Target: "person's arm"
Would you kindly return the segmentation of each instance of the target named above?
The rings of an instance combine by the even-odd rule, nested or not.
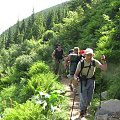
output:
[[[55,59],[55,49],[52,54],[52,58]]]
[[[102,65],[100,65],[101,70],[102,70],[106,71],[107,69],[107,64],[105,55],[102,55],[101,60]]]
[[[104,71],[108,70],[107,69],[107,64],[104,54],[101,58],[101,64],[98,60],[97,63],[98,68],[99,68]]]
[[[62,49],[63,53],[62,56],[63,58],[66,57],[66,56],[63,50]]]
[[[70,57],[69,55],[68,55],[65,60],[65,66],[68,66],[69,65]]]
[[[76,69],[74,76],[74,80],[78,80],[78,77],[80,73],[81,63],[82,62],[79,62]]]
[[[107,62],[106,61],[102,61],[102,64],[100,65],[99,66],[100,69],[104,71],[108,70],[107,69]]]

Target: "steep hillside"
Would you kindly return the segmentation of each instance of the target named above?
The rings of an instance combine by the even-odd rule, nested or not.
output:
[[[45,120],[53,120],[51,119],[60,120],[68,120],[67,105],[64,98],[64,92],[63,87],[57,77],[53,72],[53,64],[51,54],[53,51],[56,43],[60,43],[64,50],[66,55],[68,54],[68,50],[76,46],[80,47],[80,49],[85,49],[89,47],[93,48],[95,52],[95,58],[100,59],[101,54],[105,54],[107,56],[108,68],[107,72],[103,74],[98,69],[96,76],[96,96],[92,105],[94,112],[96,108],[96,103],[100,102],[98,100],[100,85],[102,84],[103,89],[100,91],[108,91],[108,99],[115,98],[120,100],[120,63],[119,65],[120,59],[120,1],[118,0],[77,0],[71,0],[70,2],[61,4],[57,6],[35,14],[34,11],[30,17],[22,21],[18,21],[16,25],[11,28],[3,33],[0,37],[0,92],[0,112],[5,116],[5,120],[10,120],[13,116],[14,120],[19,119],[31,119],[36,120],[37,118]],[[46,102],[40,106],[35,103],[41,104],[41,100]],[[54,114],[55,109],[59,110]],[[61,108],[62,113],[58,112]],[[101,83],[100,79],[103,79],[102,83]],[[11,110],[11,103],[12,105],[12,113]],[[45,97],[40,97],[43,95]],[[59,105],[56,103],[59,102]]]

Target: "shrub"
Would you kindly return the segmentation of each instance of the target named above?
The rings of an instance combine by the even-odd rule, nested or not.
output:
[[[51,90],[52,91],[56,89],[62,89],[62,85],[61,85],[55,80],[57,79],[53,73],[49,73],[45,74],[44,73],[42,74],[36,74],[33,76],[31,78],[28,83],[28,85],[33,86],[37,93],[39,92],[37,91],[46,91],[48,94]]]
[[[15,66],[18,71],[28,71],[29,67],[31,66],[33,62],[32,58],[28,55],[23,55],[19,56],[17,59],[16,57]]]
[[[36,74],[43,73],[47,73],[51,70],[49,68],[44,62],[40,61],[35,63],[30,67],[29,74],[31,76],[32,76]]]
[[[9,109],[8,108],[4,110],[6,111],[4,112],[2,120],[68,120],[68,115],[66,115],[66,111],[57,112],[53,113],[49,110],[47,116],[44,115],[42,110],[43,110],[42,106],[34,103],[30,101],[25,102],[27,103],[21,104],[17,104],[16,107]]]
[[[119,73],[120,69],[120,65],[116,66],[118,67],[114,66],[113,71],[111,76],[110,74],[110,78],[108,80],[108,85],[109,83],[108,89],[109,97],[113,99],[113,98],[118,99],[120,99],[120,81],[119,83],[120,79],[119,75],[120,77],[120,71]]]
[[[54,31],[50,30],[48,30],[44,33],[43,37],[43,41],[48,41],[54,37],[55,35]]]
[[[45,116],[42,114],[41,113],[41,107],[39,105],[35,105],[35,104],[29,101],[28,101],[24,104],[17,104],[15,108],[11,109],[6,109],[3,115],[3,117],[4,115],[3,120],[47,120]]]
[[[4,109],[4,108],[12,106],[11,105],[10,101],[14,95],[13,94],[14,90],[15,92],[16,86],[13,85],[7,88],[4,88],[0,93],[0,111],[1,113]]]

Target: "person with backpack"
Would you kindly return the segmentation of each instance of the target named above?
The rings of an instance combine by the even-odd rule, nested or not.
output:
[[[57,45],[55,49],[52,54],[52,57],[55,63],[55,73],[57,76],[58,74],[60,78],[62,74],[62,67],[63,65],[62,64],[64,56],[64,53],[62,48],[60,44],[57,44]]]
[[[73,77],[78,63],[82,58],[82,57],[79,53],[79,47],[74,47],[73,51],[69,54],[65,61],[66,65],[69,64],[69,73],[68,78],[70,79],[69,86],[72,92],[73,90],[76,94],[77,90],[76,91],[77,84],[75,80],[74,82],[74,77]]]
[[[80,82],[80,116],[81,118],[84,117],[87,111],[88,106],[89,106],[93,96],[95,85],[95,75],[96,67],[101,69],[102,70],[107,70],[107,65],[106,61],[105,56],[102,56],[101,58],[101,62],[100,62],[97,60],[93,58],[94,54],[92,49],[91,48],[87,48],[85,51],[84,57],[85,56],[84,60],[81,60],[78,64],[75,72],[74,77],[75,80]]]

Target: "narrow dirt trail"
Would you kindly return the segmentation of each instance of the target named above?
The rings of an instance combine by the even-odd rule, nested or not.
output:
[[[69,97],[70,97],[69,105],[70,109],[69,107],[70,111],[70,113],[69,113],[71,117],[71,111],[72,113],[72,119],[70,120],[80,120],[79,115],[79,110],[80,112],[79,105],[79,95],[75,95],[75,99],[74,98],[74,93],[72,92],[71,91],[69,87],[69,81],[66,77],[62,77],[61,83],[62,82],[64,84],[66,91],[66,96]],[[74,105],[73,110],[72,112],[73,100],[75,100],[74,102]]]

